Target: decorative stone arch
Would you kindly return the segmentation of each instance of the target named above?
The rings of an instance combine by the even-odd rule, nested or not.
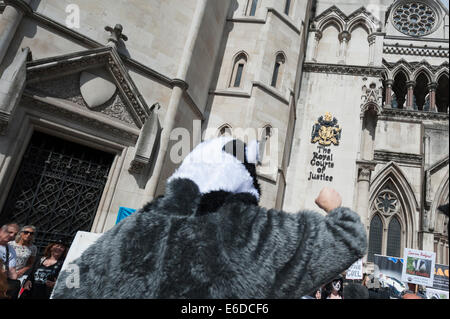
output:
[[[225,136],[228,132],[228,134],[232,135],[232,126],[230,124],[226,123],[222,125],[218,128],[218,137],[223,136]]]
[[[383,110],[382,106],[376,102],[370,101],[361,106],[361,112],[360,117],[362,118],[366,117],[368,113],[367,112],[373,112],[377,115],[375,116],[380,116]]]
[[[317,23],[317,29],[323,33],[324,30],[331,26],[333,26],[337,29],[339,34],[345,30],[345,21],[340,18],[339,16],[335,15],[330,15]]]
[[[421,66],[414,70],[411,75],[410,77],[412,81],[416,81],[418,76],[422,73],[423,74],[427,77],[428,81],[428,83],[430,83],[434,82],[434,80],[433,71],[426,65],[421,65]]]
[[[399,65],[394,68],[394,69],[390,71],[391,76],[393,76],[390,79],[394,80],[398,73],[403,72],[405,76],[407,81],[411,81],[412,79],[411,75],[412,75],[410,70],[403,64],[399,64]]]
[[[403,213],[397,215],[402,226],[402,247],[414,247],[417,242],[417,232],[419,229],[419,224],[415,214],[419,209],[418,202],[410,183],[398,165],[393,162],[389,162],[375,177],[371,185],[370,195],[369,199],[370,207],[372,207],[377,196],[381,192],[382,192],[388,184],[398,197],[400,206],[399,207]]]
[[[356,28],[361,27],[366,31],[369,36],[375,32],[376,32],[377,28],[373,21],[363,15],[359,15],[347,23],[347,31],[351,33],[356,29]]]
[[[449,68],[447,67],[441,67],[437,72],[433,74],[433,82],[438,82],[442,76],[447,76],[448,79],[449,75]]]

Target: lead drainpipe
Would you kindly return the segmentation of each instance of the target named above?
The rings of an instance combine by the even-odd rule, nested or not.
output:
[[[156,191],[166,157],[169,143],[170,141],[170,134],[174,128],[176,115],[177,115],[183,92],[187,90],[188,86],[186,82],[186,75],[192,59],[193,52],[198,35],[203,16],[206,8],[207,0],[199,0],[196,8],[193,20],[183,52],[183,54],[176,78],[171,82],[174,85],[166,114],[164,119],[160,142],[160,147],[152,175],[146,185],[142,205],[152,200],[155,196]]]
[[[0,16],[0,64],[2,63],[5,56],[18,27],[21,22],[24,15],[24,10],[32,11],[29,5],[32,0],[5,0],[6,7],[3,12]]]

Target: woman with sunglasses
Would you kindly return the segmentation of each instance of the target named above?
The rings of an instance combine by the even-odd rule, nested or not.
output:
[[[37,251],[37,247],[33,243],[36,230],[36,226],[28,225],[21,228],[15,239],[15,241],[11,241],[9,244],[14,247],[17,256],[16,263],[17,278],[23,283],[34,263],[36,257]]]

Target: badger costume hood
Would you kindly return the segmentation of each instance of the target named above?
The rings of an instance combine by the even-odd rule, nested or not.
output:
[[[325,216],[312,211],[303,211],[291,213],[258,207],[260,191],[256,178],[255,164],[258,160],[257,143],[251,143],[247,146],[240,141],[229,138],[219,138],[199,144],[185,159],[177,171],[168,179],[164,195],[155,199],[105,233],[74,262],[79,272],[79,286],[65,285],[74,276],[72,272],[61,272],[53,293],[53,298],[289,298],[300,298],[334,278],[365,254],[367,244],[365,231],[358,215],[349,209],[342,207],[335,209]]]

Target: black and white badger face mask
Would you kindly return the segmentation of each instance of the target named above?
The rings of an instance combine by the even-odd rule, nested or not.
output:
[[[251,193],[258,201],[260,197],[260,191],[259,186],[256,180],[256,164],[260,161],[259,152],[259,145],[256,140],[252,141],[247,145],[240,141],[229,136],[225,136],[205,141],[195,147],[193,151],[187,155],[180,166],[168,180],[169,183],[172,179],[183,178],[190,179],[199,187],[200,193],[205,194],[216,191],[223,191],[233,193]]]

